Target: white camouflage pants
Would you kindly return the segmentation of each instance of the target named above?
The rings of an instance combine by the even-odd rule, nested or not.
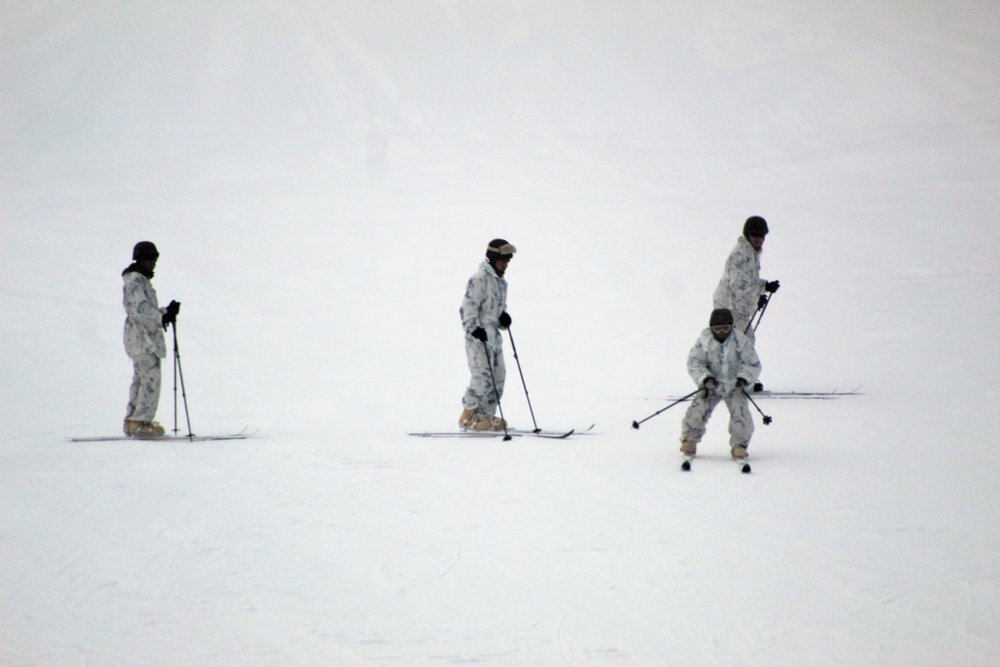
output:
[[[154,354],[144,354],[132,357],[133,365],[133,378],[129,393],[126,419],[147,422],[153,422],[158,407],[161,385],[161,359]]]
[[[495,415],[498,403],[503,396],[506,372],[502,347],[488,347],[477,339],[466,340],[466,351],[470,374],[470,381],[462,401],[463,407],[476,410],[478,418],[486,419]],[[497,386],[494,392],[494,378]],[[491,376],[490,363],[493,367]],[[487,349],[490,350],[487,358]]]
[[[720,401],[725,400],[730,416],[729,426],[730,446],[738,444],[748,446],[754,430],[754,425],[747,397],[742,391],[737,390],[725,395],[712,391],[707,393],[703,390],[698,393],[685,413],[682,423],[681,441],[700,442],[705,433],[709,419]]]
[[[755,331],[753,327],[748,325],[756,313],[750,317],[746,318],[734,314],[734,329],[739,331],[749,338],[752,343],[755,343]]]

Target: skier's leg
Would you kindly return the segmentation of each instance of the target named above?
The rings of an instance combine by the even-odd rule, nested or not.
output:
[[[492,389],[484,347],[480,341],[474,339],[466,341],[465,347],[470,376],[469,382],[462,401],[464,408],[478,410],[484,398]]]
[[[496,348],[492,348],[490,357],[493,364],[493,372],[496,384],[496,389],[495,398],[498,404],[502,398],[504,393],[506,373],[505,361],[502,346],[497,346]]]
[[[682,432],[681,436],[682,448],[688,443],[693,443],[695,447],[701,440],[705,433],[710,416],[720,400],[720,396],[714,392],[709,392],[699,391],[686,411],[682,421]],[[694,454],[693,450],[685,453]]]
[[[133,376],[129,391],[129,398],[127,406],[125,421],[133,420],[136,410],[141,382],[141,373],[138,360],[132,357],[133,372]]]
[[[746,335],[754,344],[755,340],[755,332],[752,326],[748,325],[753,318],[754,314],[746,315],[734,313],[734,329]]]
[[[726,404],[730,414],[729,428],[731,449],[740,446],[745,450],[749,447],[750,441],[754,431],[754,424],[747,397],[741,390],[735,390],[726,397]]]
[[[145,354],[134,357],[134,361],[138,383],[135,392],[135,404],[130,418],[136,421],[151,423],[154,419],[158,406],[161,387],[161,361],[157,356],[150,354]]]

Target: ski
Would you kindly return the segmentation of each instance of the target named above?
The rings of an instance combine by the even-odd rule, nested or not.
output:
[[[192,442],[240,440],[252,437],[256,431],[248,433],[245,429],[237,433],[199,436],[200,435],[167,435],[150,437],[120,436],[87,436],[66,438],[72,442],[115,442],[126,441],[149,442],[174,442],[187,441]]]
[[[505,435],[503,431],[471,431],[459,430],[457,431],[422,432],[411,432],[406,435],[417,437],[430,438],[490,438],[501,437]],[[595,425],[591,425],[588,429],[578,432],[575,428],[567,431],[540,430],[508,429],[506,434],[513,437],[534,437],[548,439],[566,439],[573,435],[580,435],[587,434]]]
[[[794,391],[784,392],[765,390],[758,392],[752,392],[750,396],[765,398],[788,399],[806,399],[825,400],[834,399],[846,396],[853,396],[860,395],[860,391],[848,391],[816,392]]]
[[[826,400],[849,396],[856,396],[861,395],[860,386],[852,391],[841,391],[835,390],[827,392],[795,391],[776,391],[764,390],[757,392],[748,392],[751,397],[783,399],[803,399]],[[657,400],[677,401],[690,400],[683,397],[667,396],[666,399],[650,399]]]

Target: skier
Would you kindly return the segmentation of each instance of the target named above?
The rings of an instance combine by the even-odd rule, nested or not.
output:
[[[175,322],[180,308],[180,303],[172,300],[166,308],[158,307],[157,294],[151,283],[159,254],[155,245],[147,240],[135,244],[133,251],[133,263],[122,272],[123,282],[123,303],[126,314],[123,337],[125,349],[133,364],[133,376],[123,431],[129,437],[155,437],[164,435],[164,428],[157,422],[153,421],[158,405],[161,382],[161,359],[166,356],[164,333],[168,325]]]
[[[698,392],[685,414],[682,422],[681,451],[686,457],[693,457],[704,434],[711,414],[720,401],[725,401],[730,414],[729,428],[731,456],[738,461],[748,458],[747,450],[755,427],[749,409],[745,387],[755,382],[761,370],[761,365],[751,340],[734,328],[734,316],[728,309],[716,309],[711,313],[709,325],[701,334],[688,354],[688,374],[703,391]]]
[[[503,277],[516,248],[503,239],[494,239],[488,243],[485,259],[476,272],[468,281],[460,309],[460,314],[465,336],[465,346],[470,375],[470,381],[462,400],[463,408],[458,424],[462,429],[481,431],[500,431],[506,429],[506,423],[495,414],[504,389],[505,367],[500,329],[506,329],[511,323],[511,317],[506,311],[507,282]]]
[[[713,296],[713,309],[729,309],[733,315],[735,328],[750,338],[751,342],[755,342],[755,333],[749,324],[756,312],[762,308],[768,299],[764,294],[776,292],[780,286],[779,280],[769,281],[760,278],[760,256],[768,229],[765,219],[759,216],[752,216],[745,221],[742,235],[727,259],[723,274]]]

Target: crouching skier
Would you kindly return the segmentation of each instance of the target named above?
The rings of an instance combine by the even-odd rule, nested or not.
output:
[[[151,283],[159,254],[153,242],[143,241],[135,245],[133,251],[133,263],[122,272],[123,282],[123,303],[126,314],[123,337],[125,349],[133,364],[133,377],[123,429],[125,435],[133,437],[156,437],[164,435],[164,428],[154,420],[159,401],[161,382],[161,361],[166,355],[164,331],[169,324],[175,322],[181,304],[173,300],[166,308],[159,308],[156,292]]]
[[[481,431],[503,431],[506,427],[504,420],[495,414],[503,394],[506,372],[500,330],[511,325],[511,319],[506,310],[507,284],[504,275],[516,248],[503,239],[495,239],[488,244],[485,259],[476,272],[468,281],[460,309],[460,314],[465,336],[465,348],[470,374],[470,380],[462,401],[463,408],[459,421],[461,429]]]
[[[725,308],[712,310],[708,329],[704,330],[690,351],[687,364],[689,374],[696,384],[705,390],[698,392],[685,414],[682,423],[681,452],[689,459],[696,454],[697,446],[705,433],[709,418],[720,401],[725,401],[730,415],[729,427],[731,456],[738,461],[746,460],[754,426],[744,388],[756,381],[761,371],[761,364],[751,340],[741,332],[734,329],[734,319],[731,311]]]

